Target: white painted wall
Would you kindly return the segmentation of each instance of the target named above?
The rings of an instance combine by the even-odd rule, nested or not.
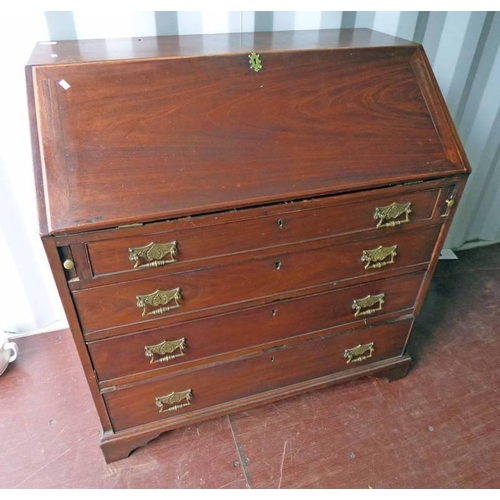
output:
[[[48,38],[48,33],[43,12],[24,13],[20,12],[11,12],[0,15],[0,58],[2,62],[2,76],[0,80],[0,330],[27,333],[49,325],[64,318],[63,312],[38,234],[38,226],[29,130],[24,67],[36,42]]]

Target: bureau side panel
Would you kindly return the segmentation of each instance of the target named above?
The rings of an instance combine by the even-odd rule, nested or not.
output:
[[[45,236],[42,240],[63,306],[84,372],[88,384],[101,422],[102,427],[104,432],[110,432],[111,426],[106,408],[100,393],[90,357],[81,331],[78,317],[74,307],[72,298],[67,285],[66,277],[63,270],[54,238]]]
[[[442,219],[444,223],[441,228],[434,247],[428,269],[418,296],[415,308],[415,316],[418,316],[420,312],[433,276],[436,269],[441,252],[450,228],[459,203],[466,185],[467,174],[458,179],[445,190],[440,193],[440,197],[436,206],[437,213],[436,216]]]
[[[41,155],[38,132],[34,89],[33,84],[33,75],[31,66],[25,67],[25,73],[30,130],[32,158],[34,170],[34,176],[37,200],[37,206],[40,234],[47,234],[48,228],[46,215],[45,194],[43,171],[41,163]]]

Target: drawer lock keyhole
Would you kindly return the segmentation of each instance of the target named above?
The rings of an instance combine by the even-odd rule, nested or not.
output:
[[[280,270],[282,266],[282,265],[281,261],[277,261],[276,263],[275,261],[275,268],[276,270]]]

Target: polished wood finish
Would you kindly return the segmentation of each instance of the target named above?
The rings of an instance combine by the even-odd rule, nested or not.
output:
[[[285,294],[299,296],[312,292],[316,287],[355,277],[370,278],[384,274],[385,268],[365,269],[365,264],[361,259],[363,251],[381,246],[398,245],[398,254],[394,263],[387,267],[394,269],[428,263],[431,256],[435,241],[441,226],[430,226],[418,232],[406,230],[387,236],[337,246],[333,244],[295,252],[281,253],[265,258],[254,257],[232,265],[205,268],[189,272],[176,274],[160,272],[155,277],[82,290],[74,292],[73,296],[84,332],[91,332],[133,323],[137,329],[172,318],[182,318],[193,312],[207,315],[222,307],[226,310],[265,298],[266,301],[277,300]],[[158,290],[171,290],[180,288],[181,295],[180,306],[162,314],[143,315],[143,308],[137,306],[137,296],[152,293]],[[147,307],[148,312],[154,311],[156,307]]]
[[[26,69],[40,220],[40,231],[103,428],[101,444],[107,462],[123,458],[164,431],[318,388],[372,374],[396,379],[405,375],[411,359],[404,351],[470,169],[458,137],[421,46],[367,30],[324,31],[66,42],[37,46]],[[150,243],[170,245],[171,253],[165,260],[161,250],[145,269],[133,257]],[[168,361],[151,364],[144,348],[168,341]],[[160,412],[154,399],[174,392],[171,411]],[[249,67],[248,53],[259,51],[264,67],[258,74]],[[75,264],[68,270],[62,266],[67,258]],[[351,356],[364,358],[347,364]]]
[[[161,37],[142,37],[115,39],[98,39],[57,42],[41,42],[35,47],[28,64],[30,66],[67,64],[124,60],[194,57],[235,54],[247,54],[253,51],[277,52],[289,50],[294,47],[298,50],[308,50],[388,47],[402,45],[417,45],[406,40],[368,29],[338,29],[336,30],[311,30],[229,34],[189,35]],[[57,59],[52,55],[57,53]]]
[[[104,398],[109,410],[114,429],[118,431],[155,421],[179,416],[188,411],[194,413],[198,410],[223,403],[232,402],[238,407],[241,398],[246,398],[275,389],[288,387],[306,380],[313,386],[318,378],[344,370],[348,366],[344,353],[346,349],[353,348],[360,344],[374,343],[374,351],[371,358],[351,365],[354,368],[401,355],[405,344],[412,319],[364,328],[354,331],[348,330],[342,333],[314,339],[308,342],[268,350],[260,354],[181,373],[134,386],[104,393]],[[155,403],[155,398],[174,392],[179,392],[192,388],[193,397],[190,405],[177,410],[160,413]]]
[[[114,337],[89,343],[88,347],[95,367],[102,381],[153,370],[169,370],[171,366],[187,363],[191,367],[195,361],[208,362],[205,358],[218,356],[240,350],[271,348],[281,344],[302,340],[307,334],[346,325],[357,325],[378,321],[386,315],[404,311],[411,312],[423,278],[423,272],[374,281],[361,285],[279,302],[235,312],[172,325],[167,327]],[[171,341],[185,338],[185,355],[163,362],[152,362],[145,354],[145,346],[158,344],[166,340]],[[382,292],[386,295],[383,309],[372,315],[359,318],[354,317],[352,308],[353,300]]]
[[[167,58],[109,63],[103,74],[102,63],[34,66],[37,120],[43,152],[48,232],[57,233],[139,222],[269,202],[390,184],[410,179],[432,178],[465,171],[465,166],[451,157],[443,136],[438,136],[421,87],[426,82],[424,73],[415,78],[413,57],[422,57],[415,46],[353,50],[283,51],[266,54],[266,69],[256,74],[249,68],[247,55],[221,55],[215,58]],[[266,183],[262,182],[260,171],[266,171]],[[64,89],[60,82],[66,82],[71,88]],[[62,133],[52,134],[54,126]]]
[[[100,240],[88,242],[87,251],[94,276],[124,272],[136,272],[135,263],[130,260],[129,247],[140,247],[153,243],[177,242],[178,253],[173,263],[165,264],[173,272],[179,263],[184,264],[194,261],[193,266],[199,266],[201,260],[242,252],[284,245],[321,238],[377,229],[377,222],[374,218],[375,209],[396,202],[412,202],[411,222],[431,219],[440,189],[435,188],[409,193],[398,192],[396,188],[387,188],[371,194],[369,198],[360,193],[347,198],[339,197],[304,201],[271,208],[257,208],[242,210],[237,220],[226,221],[218,215],[190,218],[188,227],[183,219],[148,225],[138,235],[121,237],[118,231],[102,232]],[[228,237],[237,233],[239,238]],[[379,228],[375,234],[381,234]]]

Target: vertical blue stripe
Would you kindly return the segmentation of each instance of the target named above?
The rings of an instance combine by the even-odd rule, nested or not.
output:
[[[172,35],[176,35],[179,33],[178,20],[177,12],[173,12],[155,11],[156,32],[157,36]]]
[[[341,28],[354,28],[356,24],[356,12],[352,11],[344,11],[342,13]]]
[[[74,21],[73,14],[71,11],[48,11],[44,12],[48,30],[49,32],[50,40],[54,41],[61,40],[74,40],[78,39],[76,28]]]
[[[269,31],[273,30],[274,17],[274,13],[271,11],[255,11],[255,18],[254,31],[258,32]]]

